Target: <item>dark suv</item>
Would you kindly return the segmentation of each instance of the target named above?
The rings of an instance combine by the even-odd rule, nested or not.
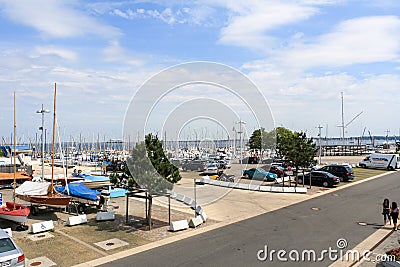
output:
[[[331,187],[340,183],[340,178],[330,173],[322,171],[313,171],[308,174],[304,174],[304,184],[309,186],[310,182],[310,177],[311,179],[311,185],[321,185],[325,187]],[[298,175],[296,179],[297,179],[298,184],[302,184],[303,182],[303,175]]]
[[[354,179],[354,173],[351,167],[347,165],[327,165],[317,170],[320,171],[325,171],[330,173],[340,178],[341,181],[345,181],[346,182],[350,180]]]
[[[204,168],[206,164],[206,161],[202,160],[193,160],[189,161],[189,160],[182,163],[182,170],[185,171],[203,171]]]

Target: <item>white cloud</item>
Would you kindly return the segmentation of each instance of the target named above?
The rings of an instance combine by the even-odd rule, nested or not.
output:
[[[103,49],[103,53],[104,59],[107,62],[115,62],[124,63],[133,66],[141,66],[145,64],[145,59],[144,61],[143,56],[135,56],[130,55],[130,52],[122,47],[120,45],[118,41],[111,41],[107,47]]]
[[[54,55],[64,59],[71,60],[75,61],[78,57],[78,56],[74,51],[53,46],[38,46],[34,48],[34,52],[31,57],[39,57],[45,55]]]
[[[275,58],[276,62],[283,62],[286,66],[290,65],[303,68],[319,66],[342,66],[361,63],[368,63],[394,61],[399,59],[400,45],[400,18],[393,16],[374,16],[372,17],[364,17],[347,20],[341,23],[331,32],[318,37],[306,43],[296,45],[294,48],[279,52]]]
[[[98,22],[93,18],[77,10],[80,3],[75,1],[69,2],[45,0],[30,1],[10,0],[1,0],[0,3],[3,7],[3,12],[15,22],[34,28],[45,35],[58,38],[65,38],[70,37],[85,36],[86,34],[109,38],[114,38],[120,35],[120,31],[116,28]]]
[[[283,3],[275,1],[251,1],[249,2],[245,2],[230,4],[228,7],[232,13],[231,19],[229,20],[228,25],[221,30],[221,36],[219,42],[223,44],[234,45],[260,49],[266,49],[271,48],[271,43],[273,39],[267,32],[284,25],[293,23],[304,20],[317,13],[319,11],[315,7],[307,6],[293,2]]]
[[[353,122],[347,129],[347,135],[359,136],[364,126],[374,134],[383,134],[386,127],[397,127],[392,116],[382,116],[382,114],[396,114],[400,95],[397,88],[400,83],[400,74],[371,74],[360,76],[342,72],[338,73],[312,74],[301,71],[275,68],[265,63],[259,61],[252,63],[247,63],[245,67],[248,71],[248,75],[259,87],[267,98],[275,118],[276,124],[294,129],[307,130],[313,134],[318,124],[329,127],[329,136],[340,136],[340,129],[336,126],[340,124],[341,118],[341,104],[340,93],[344,91],[344,102],[345,122],[349,122],[355,115],[362,111],[362,115]]]

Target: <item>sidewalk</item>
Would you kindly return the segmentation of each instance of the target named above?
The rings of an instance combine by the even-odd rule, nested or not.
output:
[[[386,251],[400,247],[400,231],[390,231],[388,235],[383,239],[382,239],[380,243],[377,243],[375,248],[371,251],[370,258],[369,256],[367,259],[363,259],[358,263],[353,266],[362,267],[382,267],[384,266],[381,261],[382,256],[386,254]],[[385,228],[389,228],[388,224]]]

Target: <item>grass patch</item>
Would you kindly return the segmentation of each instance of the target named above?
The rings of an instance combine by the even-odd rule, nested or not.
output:
[[[70,266],[95,259],[101,257],[102,255],[58,233],[54,232],[50,233],[55,236],[54,237],[36,241],[33,241],[26,237],[22,238],[14,239],[15,241],[25,254],[26,258],[32,259],[43,256],[47,257],[54,262],[57,263],[57,266]]]
[[[391,171],[376,169],[371,169],[361,168],[355,167],[357,168],[353,168],[355,178],[354,176],[354,178],[350,183],[362,180],[375,176],[386,173],[391,172]],[[348,184],[348,182],[342,182],[337,186],[341,186],[343,185]]]

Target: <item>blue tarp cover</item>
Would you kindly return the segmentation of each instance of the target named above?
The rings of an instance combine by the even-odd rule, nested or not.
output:
[[[98,200],[98,196],[96,196],[101,194],[99,191],[88,188],[84,185],[78,182],[68,183],[69,195],[89,200],[93,200],[94,201]],[[67,191],[64,185],[56,188],[57,191],[66,195],[67,195]]]
[[[109,181],[109,177],[105,176],[96,176],[84,174],[80,174],[77,176],[84,178],[86,180],[90,180],[94,182],[96,182]]]

